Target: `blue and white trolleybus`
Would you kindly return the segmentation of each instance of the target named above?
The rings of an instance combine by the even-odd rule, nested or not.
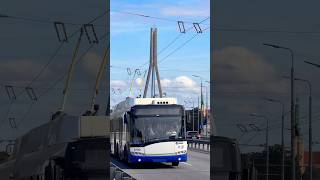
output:
[[[158,162],[170,162],[174,166],[178,166],[180,162],[187,162],[187,142],[184,133],[184,106],[177,104],[176,98],[127,98],[126,100],[121,102],[115,106],[110,117],[110,133],[111,153],[120,159],[129,163]]]

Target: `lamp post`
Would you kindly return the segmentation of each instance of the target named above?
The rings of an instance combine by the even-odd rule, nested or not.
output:
[[[309,179],[312,180],[313,176],[312,175],[313,162],[312,164],[313,159],[312,154],[312,87],[311,82],[305,79],[295,78],[295,80],[307,83],[309,91],[309,122],[309,163]]]
[[[311,119],[312,107],[311,109],[312,102],[311,91],[311,87],[312,87],[310,82],[309,81],[305,81],[308,82],[310,94],[309,95],[309,153],[310,153],[310,151],[312,152],[312,144],[313,144],[312,139],[312,126],[311,122],[312,123]],[[312,153],[311,154],[309,154],[309,165],[310,170],[309,171],[310,175],[310,179],[312,179]],[[320,64],[317,64],[313,62],[307,61],[303,61],[306,63],[314,66],[320,68]]]
[[[213,108],[210,108],[210,111],[208,111],[209,108],[208,103],[209,102],[208,97],[208,92],[206,96],[207,107],[207,112],[211,112],[210,113],[210,118],[208,115],[209,113],[207,115],[207,125],[208,127],[209,118],[210,120],[210,127],[209,125],[210,129],[210,134],[213,134],[213,123],[214,125],[213,121],[213,119],[212,117],[212,121],[211,123],[211,118],[212,116],[213,118],[213,113],[211,111]],[[211,82],[206,80],[205,82],[208,83],[209,87],[210,94],[213,94],[211,93],[212,91],[211,84],[212,86]],[[211,107],[211,103],[210,106]]]
[[[279,103],[281,106],[281,125],[282,123],[281,138],[282,154],[282,160],[281,158],[282,163],[281,170],[281,180],[282,180],[286,179],[284,178],[285,170],[284,166],[285,162],[285,158],[284,141],[284,112],[285,106],[283,102],[279,100],[268,98],[264,98],[262,99],[270,102]]]
[[[266,180],[270,179],[269,178],[269,121],[267,117],[265,116],[259,115],[255,113],[251,113],[250,115],[255,117],[262,118],[265,120],[266,120],[266,146],[265,144],[266,152]]]
[[[206,121],[206,138],[208,138],[208,124],[209,120],[208,113],[208,101],[209,103],[208,98],[208,90],[207,86],[205,86],[206,90],[206,109],[205,107],[206,111],[206,115],[205,113]],[[210,82],[206,81],[204,82],[206,82],[210,85]],[[210,90],[210,86],[209,87]]]
[[[200,88],[201,86],[200,99],[200,108],[202,112],[203,108],[202,110],[203,103],[203,95],[202,91],[203,87],[202,83],[203,79],[201,76],[197,75],[192,75],[192,76],[200,79],[201,84]],[[198,117],[198,130],[201,135],[200,124],[202,124],[202,114],[203,113],[198,113],[199,116]],[[198,112],[199,112],[199,104],[198,106]]]
[[[317,64],[313,62],[307,61],[303,61],[306,63],[314,66],[320,68],[320,64]]]
[[[187,102],[191,103],[192,101],[192,129],[194,132],[194,107],[195,109],[194,104],[194,99],[191,97],[189,97],[190,101],[186,101],[185,99],[185,102]]]
[[[294,148],[295,144],[294,139],[295,141],[295,93],[294,74],[294,55],[293,50],[287,47],[280,46],[272,44],[264,43],[262,44],[273,48],[282,49],[290,52],[291,58],[291,78],[290,76],[291,82],[291,123],[291,160],[292,164],[291,171],[291,179],[294,180],[296,179],[296,161],[295,157],[296,153],[296,149]]]
[[[194,132],[194,110],[195,106],[194,108],[194,102],[193,98],[190,97],[191,100],[192,98],[192,126]]]

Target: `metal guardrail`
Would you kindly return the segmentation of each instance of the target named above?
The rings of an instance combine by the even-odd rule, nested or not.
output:
[[[191,139],[187,140],[188,142],[188,149],[193,150],[205,152],[210,152],[210,140],[204,139],[203,140],[199,139]]]
[[[130,175],[126,173],[117,166],[112,163],[110,163],[110,180],[137,180],[131,176]]]

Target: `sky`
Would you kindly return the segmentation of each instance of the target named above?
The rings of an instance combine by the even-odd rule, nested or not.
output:
[[[239,1],[223,0],[225,1],[215,1],[211,10],[214,23],[214,28],[211,34],[213,39],[212,64],[212,80],[214,84],[213,105],[217,135],[232,137],[238,139],[241,144],[265,144],[265,131],[253,132],[248,125],[253,123],[261,129],[265,129],[266,123],[263,119],[251,117],[251,112],[267,117],[270,122],[270,144],[281,143],[281,105],[263,101],[262,98],[272,98],[285,102],[285,112],[290,111],[290,83],[282,76],[290,76],[290,55],[288,51],[264,46],[261,43],[271,43],[291,48],[294,52],[294,57],[296,77],[309,80],[312,84],[313,92],[313,128],[319,127],[319,112],[320,102],[319,69],[304,63],[304,60],[320,63],[320,58],[318,48],[320,33],[318,18],[320,14],[318,10],[319,2],[315,1],[302,2],[298,1],[278,1],[274,0],[264,1],[245,0]],[[306,148],[308,145],[308,127],[307,123],[308,107],[308,91],[306,83],[296,82],[296,90],[300,108],[300,127]],[[290,116],[285,117],[285,144],[289,147],[290,141],[288,128],[290,128]],[[237,127],[237,123],[246,126],[249,132],[243,134]],[[314,129],[314,140],[319,141],[320,132]],[[257,149],[241,146],[248,152]],[[315,144],[314,148],[319,150],[319,144]]]
[[[187,108],[191,108],[193,102],[197,105],[198,97],[200,94],[200,78],[193,77],[192,75],[201,76],[203,80],[204,92],[207,87],[208,94],[210,93],[208,83],[204,82],[210,80],[210,35],[209,31],[210,23],[210,0],[178,0],[174,1],[164,0],[155,0],[151,1],[145,0],[133,1],[125,0],[119,1],[115,0],[111,0],[110,28],[111,34],[111,48],[110,61],[111,67],[110,71],[111,105],[114,105],[123,100],[128,96],[135,97],[143,92],[145,80],[144,75],[148,67],[150,42],[150,28],[155,27],[158,31],[158,64],[163,92],[165,92],[167,97],[177,97],[180,104],[184,104]],[[201,29],[207,29],[201,34],[197,34],[192,24],[203,20],[206,20],[200,24]],[[177,21],[183,21],[186,29],[190,29],[184,34],[179,32]],[[137,14],[155,17],[157,18],[148,18],[131,14]],[[134,77],[134,70],[138,68],[140,72]],[[130,91],[131,83],[133,89]],[[169,43],[176,39],[172,44]]]
[[[50,115],[58,110],[62,99],[62,90],[65,80],[63,77],[71,60],[72,54],[79,36],[79,27],[98,17],[94,22],[96,34],[101,38],[100,44],[95,44],[86,52],[90,45],[85,34],[83,37],[80,46],[78,60],[72,80],[70,94],[67,100],[65,112],[74,115],[81,115],[88,109],[98,67],[102,59],[103,53],[108,44],[108,39],[102,37],[107,33],[106,29],[107,19],[107,1],[103,0],[94,0],[90,1],[76,0],[65,1],[59,0],[55,1],[43,0],[31,0],[27,2],[23,2],[14,0],[3,0],[1,3],[0,14],[10,16],[10,18],[0,18],[1,29],[0,30],[0,103],[0,135],[1,139],[13,139],[31,129],[49,121]],[[57,38],[53,22],[58,21],[65,23],[66,31],[69,36],[69,42],[61,45]],[[31,101],[24,89],[33,79],[36,79],[31,85],[39,101]],[[16,94],[20,94],[16,100],[10,101],[3,86],[12,85]],[[105,90],[100,92],[97,103],[101,105],[101,111],[105,111],[107,98],[106,98]],[[14,118],[18,128],[11,128],[8,118]],[[106,81],[104,78],[102,86],[106,86]],[[71,34],[77,31],[72,37]]]

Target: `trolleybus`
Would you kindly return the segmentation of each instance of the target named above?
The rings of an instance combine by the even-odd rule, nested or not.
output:
[[[110,117],[111,120],[110,125],[110,136],[111,154],[126,162],[131,163],[156,162],[167,162],[172,163],[173,166],[178,166],[179,162],[183,162],[187,161],[187,142],[185,138],[184,107],[177,104],[177,100],[174,98],[128,98],[116,105]]]

